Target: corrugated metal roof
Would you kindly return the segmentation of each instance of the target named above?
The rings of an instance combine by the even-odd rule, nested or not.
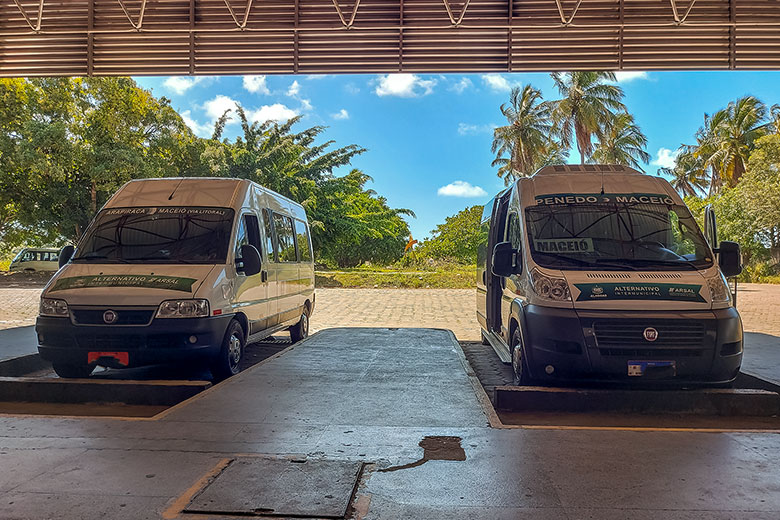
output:
[[[0,0],[0,76],[64,75],[141,75],[321,73],[542,71],[584,69],[637,70],[666,69],[780,69],[780,2],[774,0],[277,0]]]

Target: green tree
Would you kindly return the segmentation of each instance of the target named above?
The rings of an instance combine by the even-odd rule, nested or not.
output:
[[[671,168],[660,168],[659,173],[673,177],[670,184],[684,197],[695,197],[705,192],[709,182],[707,171],[704,161],[694,153],[691,147],[685,146],[676,157],[675,166]]]
[[[615,114],[612,118],[607,120],[597,133],[598,142],[588,162],[606,164],[616,164],[632,166],[644,172],[640,164],[647,164],[651,156],[646,152],[647,138],[635,122],[633,116],[624,112]]]
[[[216,123],[213,136],[204,149],[203,161],[211,175],[249,179],[280,193],[302,204],[306,210],[311,225],[313,245],[317,259],[335,264],[341,267],[352,267],[368,261],[387,264],[400,258],[410,230],[402,216],[414,216],[410,210],[390,208],[386,200],[364,186],[372,178],[355,168],[343,177],[334,177],[333,172],[336,168],[348,165],[353,158],[366,150],[354,144],[332,149],[333,140],[317,145],[316,141],[326,128],[318,125],[295,133],[293,126],[300,121],[299,117],[283,123],[269,122],[250,122],[240,105],[237,112],[243,133],[233,141],[225,140],[220,141],[229,113],[225,113]]]
[[[313,244],[321,259],[332,262],[341,267],[353,267],[368,261],[386,265],[396,261],[402,256],[409,234],[409,228],[403,216],[415,216],[409,209],[391,209],[384,197],[377,196],[374,191],[365,189],[365,185],[371,178],[356,168],[345,176],[330,178],[322,182],[310,209],[310,219],[312,223]]]
[[[736,190],[741,205],[746,217],[744,224],[755,230],[758,239],[768,247],[774,263],[780,263],[780,135],[769,135],[756,140],[754,149],[750,156],[746,173]]]
[[[514,87],[511,91],[509,104],[502,104],[499,109],[509,124],[495,129],[491,151],[497,155],[491,166],[499,166],[498,174],[508,186],[515,178],[531,175],[539,168],[551,161],[564,160],[561,147],[556,141],[553,133],[551,105],[542,101],[542,92],[527,84],[524,88]]]
[[[478,205],[463,209],[456,214],[446,218],[444,223],[438,225],[436,229],[432,231],[430,239],[424,241],[417,250],[418,255],[425,257],[439,259],[453,259],[461,263],[471,265],[476,264],[477,247],[481,239],[480,230],[480,223],[483,207]]]
[[[748,158],[757,139],[768,133],[768,125],[766,121],[766,106],[754,96],[745,96],[729,103],[727,107],[709,117],[705,115],[705,124],[697,133],[697,144],[696,155],[702,158],[711,172],[711,192],[716,192],[724,186],[733,187],[737,185],[745,171]]]
[[[129,78],[37,78],[26,80],[0,80],[0,96],[5,102],[0,108],[0,123],[3,127],[0,143],[2,170],[0,183],[6,202],[13,201],[20,228],[42,228],[50,233],[75,241],[98,209],[119,186],[133,178],[187,174],[195,159],[191,147],[194,137],[180,117],[165,98],[157,99]]]
[[[553,117],[564,146],[568,148],[574,138],[583,165],[593,152],[592,136],[600,134],[618,111],[625,111],[625,106],[622,102],[623,92],[619,86],[608,83],[616,80],[615,74],[611,72],[586,71],[556,72],[551,75],[556,87],[563,98],[554,102]]]

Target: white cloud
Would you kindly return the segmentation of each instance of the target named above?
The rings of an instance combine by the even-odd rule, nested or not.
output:
[[[350,94],[354,95],[359,93],[360,92],[360,88],[355,85],[356,84],[350,82],[344,86],[345,91]]]
[[[180,95],[185,93],[185,92],[199,83],[212,79],[214,78],[203,76],[199,77],[173,76],[167,78],[163,84],[165,88],[174,92]]]
[[[270,91],[266,83],[266,75],[244,75],[243,78],[243,85],[244,89],[252,93],[258,93],[266,95],[270,95]]]
[[[309,99],[301,99],[301,110],[304,111],[309,111],[313,110],[313,107]]]
[[[495,92],[508,92],[511,90],[512,86],[508,80],[502,75],[497,73],[491,73],[482,75],[482,79],[486,86]]]
[[[235,110],[237,106],[237,102],[231,98],[225,95],[219,94],[213,99],[206,102],[203,107],[209,117],[212,121],[216,121],[220,117],[228,110],[234,111],[229,116],[228,122],[233,122],[237,120],[235,116]]]
[[[444,196],[467,197],[482,197],[487,196],[487,192],[479,186],[474,186],[467,182],[458,180],[451,183],[438,189],[438,195]]]
[[[265,105],[256,110],[247,110],[246,115],[250,122],[254,122],[263,123],[267,121],[286,121],[300,114],[299,112],[280,103],[277,103],[272,105]]]
[[[296,81],[298,80],[294,80],[294,81],[287,90],[286,95],[290,97],[297,97],[300,92],[300,84]]]
[[[624,83],[636,80],[641,80],[648,79],[648,75],[647,72],[641,71],[616,71],[615,73],[617,83]]]
[[[465,90],[473,86],[472,81],[466,77],[462,77],[460,81],[452,85],[449,90],[453,91],[459,94],[463,93]]]
[[[482,124],[484,125],[469,124],[461,122],[458,126],[458,134],[463,136],[468,135],[474,135],[482,133],[491,133],[496,127],[492,124]]]
[[[378,77],[375,92],[378,96],[394,96],[406,98],[425,96],[433,92],[433,88],[437,82],[435,79],[425,80],[415,74],[403,73],[386,74]]]
[[[657,152],[656,158],[650,164],[666,168],[673,168],[676,164],[676,160],[682,149],[678,149],[674,151],[661,147]]]
[[[346,109],[342,109],[337,113],[331,114],[331,118],[338,120],[345,120],[350,118],[349,114],[347,110]]]
[[[314,80],[323,79],[331,76],[333,75],[327,74],[310,74],[306,76],[307,81],[308,80]]]
[[[181,112],[181,116],[184,121],[197,136],[204,137],[211,137],[213,130],[213,125],[207,123],[202,125],[193,119],[190,110],[188,110]]]

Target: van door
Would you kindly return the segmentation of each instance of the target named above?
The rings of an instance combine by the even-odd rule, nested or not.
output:
[[[247,317],[250,323],[250,333],[256,333],[268,327],[267,320],[269,313],[268,283],[264,279],[262,272],[248,277],[237,269],[235,283],[235,301]],[[240,249],[242,245],[249,244],[257,248],[265,264],[266,257],[262,252],[262,246],[259,222],[256,214],[247,212],[242,214],[239,224],[235,246],[236,258],[240,258]]]
[[[263,260],[263,268],[261,273],[265,272],[267,289],[268,307],[268,328],[279,323],[278,316],[279,309],[277,300],[279,295],[278,284],[278,254],[271,210],[267,208],[262,210],[263,227],[264,235]]]
[[[277,256],[278,260],[276,272],[276,278],[278,294],[277,298],[279,321],[284,322],[298,317],[298,313],[299,279],[297,253],[294,235],[294,230],[291,217],[273,212],[273,225],[276,236],[278,251]]]
[[[507,191],[496,198],[490,222],[490,231],[487,250],[486,273],[485,272],[487,294],[486,303],[488,330],[500,335],[502,322],[501,305],[505,283],[504,278],[492,274],[492,252],[497,243],[504,241],[508,206],[511,190]]]
[[[298,291],[302,293],[298,296],[298,305],[303,305],[309,295],[309,290],[314,288],[315,277],[312,254],[312,250],[309,231],[307,223],[298,219],[294,219],[296,244],[298,253],[298,274]]]

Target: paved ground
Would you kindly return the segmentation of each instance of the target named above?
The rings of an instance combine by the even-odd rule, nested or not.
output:
[[[85,519],[196,518],[182,512],[199,492],[216,475],[252,462],[348,461],[365,463],[348,519],[396,519],[673,520],[772,520],[780,518],[780,474],[776,469],[780,436],[766,433],[719,433],[535,429],[492,429],[448,333],[434,330],[330,329],[204,393],[155,420],[133,420],[3,417],[0,423],[0,519],[80,518]],[[274,473],[221,486],[229,491],[216,498],[238,507],[263,509],[263,488],[278,476]],[[329,479],[313,484],[302,463],[295,468],[306,492],[315,485],[321,496],[333,499]],[[301,490],[289,486],[291,502]],[[427,448],[445,441],[449,449]]]

